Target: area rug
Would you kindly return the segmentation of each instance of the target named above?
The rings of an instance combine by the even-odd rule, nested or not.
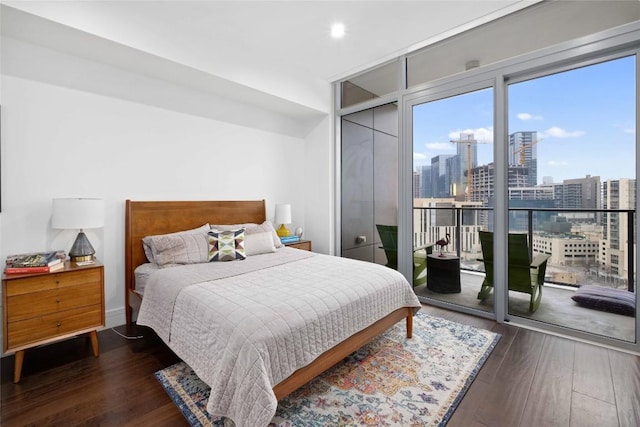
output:
[[[413,339],[406,339],[405,322],[401,322],[309,383],[279,402],[277,412],[270,425],[279,427],[300,426],[444,426],[449,419],[499,339],[499,334],[446,320],[419,312],[414,319]],[[155,373],[169,395],[192,426],[233,426],[232,420],[208,415],[206,411],[209,389],[183,361]]]

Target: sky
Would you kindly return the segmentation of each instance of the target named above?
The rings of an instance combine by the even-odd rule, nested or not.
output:
[[[509,85],[508,90],[508,134],[523,131],[537,131],[538,184],[547,176],[553,177],[553,182],[560,183],[565,179],[600,176],[602,181],[610,179],[635,178],[635,118],[636,114],[635,87],[635,57],[631,56]],[[490,163],[493,158],[493,90],[490,88],[419,105],[414,108],[414,167],[430,164],[431,158],[440,154],[456,154],[456,144],[449,141],[459,139],[461,133],[473,133],[478,143],[478,165]]]

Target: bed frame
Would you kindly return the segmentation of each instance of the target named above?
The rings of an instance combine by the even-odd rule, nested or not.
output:
[[[249,201],[136,201],[126,200],[125,211],[125,279],[126,317],[127,325],[131,325],[133,309],[139,309],[142,297],[135,292],[135,268],[147,261],[142,244],[142,238],[146,236],[164,234],[196,228],[206,223],[213,224],[262,223],[266,218],[265,200]],[[281,399],[337,363],[401,320],[406,319],[407,338],[411,338],[412,334],[414,308],[406,307],[395,311],[325,352],[310,364],[298,370],[273,388],[276,398]]]

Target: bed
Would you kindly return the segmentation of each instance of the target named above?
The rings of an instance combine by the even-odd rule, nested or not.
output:
[[[238,426],[267,425],[275,413],[277,401],[309,381],[401,320],[405,319],[408,338],[412,333],[412,318],[421,305],[408,282],[398,272],[379,265],[283,247],[271,252],[248,256],[242,261],[197,263],[161,268],[149,275],[143,294],[136,286],[136,269],[149,263],[142,242],[145,237],[198,229],[203,226],[236,224],[263,225],[266,219],[264,201],[127,201],[125,208],[125,271],[127,324],[131,324],[134,310],[138,313],[138,323],[152,328],[174,352],[192,368],[212,389],[207,408],[212,414],[229,417]]]

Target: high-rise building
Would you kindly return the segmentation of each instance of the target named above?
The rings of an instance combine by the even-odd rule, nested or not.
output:
[[[509,207],[509,230],[518,232],[527,231],[531,220],[534,229],[539,229],[551,221],[553,214],[545,209],[553,209],[555,206],[553,186],[538,186],[532,187],[520,186],[521,183],[528,180],[526,175],[522,175],[522,170],[527,170],[526,167],[517,166],[509,168],[510,178],[510,185],[508,189]],[[532,218],[529,218],[528,212],[515,210],[514,208],[541,209],[536,211]],[[511,186],[512,182],[516,186]]]
[[[570,209],[600,209],[601,205],[600,176],[593,177],[588,174],[585,178],[569,179],[563,181],[564,190],[562,196],[562,203],[560,207]]]
[[[593,210],[602,209],[601,196],[601,185],[599,176],[594,177],[587,175],[586,177],[573,179],[564,180],[562,184],[553,184],[555,191],[555,206],[560,209],[569,209],[584,210],[580,212],[566,212],[562,215],[573,223],[601,223],[601,215]]]
[[[526,167],[528,170],[528,181],[526,186],[532,187],[537,185],[537,149],[536,144],[539,142],[536,131],[518,131],[520,132],[515,132],[509,136],[509,165],[517,165]]]
[[[453,155],[439,155],[431,158],[431,175],[432,193],[431,197],[440,198],[450,196],[449,181],[447,175],[447,159],[453,157]]]
[[[471,170],[472,176],[472,184],[471,201],[483,202],[483,206],[488,206],[488,201],[493,198],[495,190],[495,181],[494,162],[488,164],[479,166]],[[508,168],[508,188],[527,187],[528,177],[528,170],[525,166],[513,165]]]
[[[419,198],[420,198],[421,188],[421,176],[420,172],[414,170],[413,175],[413,190],[412,194],[414,199]]]
[[[472,169],[472,184],[471,201],[476,202],[480,202],[482,207],[492,207],[495,194],[495,178],[494,163],[489,163]],[[525,187],[528,179],[528,171],[527,167],[515,165],[508,168],[508,188]],[[479,216],[481,225],[492,230],[490,226],[492,218],[488,211],[481,211]]]
[[[460,157],[458,154],[446,159],[445,185],[448,187],[448,195],[458,200],[465,200],[465,187],[464,180],[460,179],[461,170],[460,163]]]
[[[477,167],[477,141],[474,137],[474,133],[461,133],[458,139],[450,141],[456,144],[456,155],[452,159],[448,160],[448,176],[450,176],[450,195],[458,200],[470,200],[471,188],[470,189],[471,179],[467,179],[467,176],[473,168]]]
[[[621,287],[626,287],[629,273],[629,221],[635,221],[634,213],[620,212],[608,212],[603,214],[603,239],[600,246],[599,261],[601,268],[613,284],[617,284]],[[602,208],[610,210],[635,210],[636,198],[636,180],[632,179],[606,180],[602,186]],[[635,252],[635,241],[632,241],[634,254]],[[636,229],[635,224],[631,224],[632,230]],[[631,261],[635,263],[635,258]],[[632,234],[631,241],[634,238]]]
[[[429,198],[433,196],[432,169],[431,165],[424,165],[421,167],[420,178],[420,196],[418,197],[425,198]]]

